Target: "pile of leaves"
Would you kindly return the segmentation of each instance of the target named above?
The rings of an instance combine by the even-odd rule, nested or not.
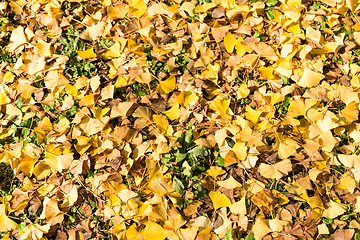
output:
[[[258,0],[159,0],[89,0],[7,0],[0,3],[0,239],[85,239],[203,240],[214,239],[239,240],[268,239],[360,239],[360,155],[360,121],[359,117],[360,69],[360,2],[353,0]]]

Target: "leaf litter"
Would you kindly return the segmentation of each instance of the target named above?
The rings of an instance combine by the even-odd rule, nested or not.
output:
[[[187,239],[356,239],[360,238],[359,208],[360,152],[359,101],[360,43],[359,2],[351,0],[341,1],[240,0],[148,1],[140,0],[118,1],[105,0],[97,1],[26,1],[13,0],[0,2],[0,119],[1,239]]]

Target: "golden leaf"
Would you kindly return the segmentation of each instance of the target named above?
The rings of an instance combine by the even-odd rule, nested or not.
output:
[[[89,48],[88,50],[82,51],[76,51],[80,57],[81,58],[83,59],[94,58],[97,56],[94,52],[94,51],[93,47]]]
[[[229,32],[225,35],[224,40],[224,42],[226,50],[230,53],[232,53],[234,49],[235,45],[236,47],[237,42],[236,38]]]
[[[157,89],[160,93],[164,94],[172,92],[175,89],[176,85],[176,80],[175,75],[171,75],[168,79],[164,81],[160,81]]]
[[[164,229],[158,224],[150,220],[149,220],[146,225],[146,227],[144,233],[144,239],[147,240],[163,240],[166,238],[166,234],[164,233]]]
[[[80,38],[90,41],[94,41],[103,34],[103,31],[105,26],[105,22],[100,22],[94,26],[88,27],[80,34]]]
[[[209,196],[213,203],[215,211],[216,210],[223,207],[229,207],[231,206],[231,202],[229,198],[224,194],[220,192],[216,192],[212,191],[209,194]]]
[[[323,74],[317,73],[306,67],[305,67],[304,71],[300,79],[297,83],[299,86],[304,87],[308,87],[310,88],[315,86],[319,84],[321,80],[325,77]]]
[[[282,177],[287,175],[292,169],[292,165],[290,160],[288,159],[284,159],[284,160],[275,164],[271,165],[263,163],[261,163],[259,167],[259,171],[262,176],[266,178],[274,178],[278,180]]]

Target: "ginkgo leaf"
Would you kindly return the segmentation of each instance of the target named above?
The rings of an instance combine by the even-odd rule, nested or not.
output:
[[[247,154],[247,150],[248,148],[246,147],[244,142],[238,142],[233,146],[232,150],[236,155],[237,158],[242,161],[246,159]]]
[[[268,223],[268,224],[271,230],[275,232],[280,232],[282,231],[284,226],[288,224],[288,221],[280,220],[277,218],[268,220],[267,219]]]
[[[346,4],[349,9],[353,12],[356,13],[358,12],[360,8],[360,4],[359,1],[355,0],[346,0]]]
[[[51,48],[50,50],[51,44],[52,43],[48,43],[40,39],[39,40],[37,44],[36,43],[36,48],[35,48],[37,53],[40,55],[45,56],[43,57],[48,57],[52,55]]]
[[[233,203],[230,207],[230,211],[233,213],[237,214],[246,215],[247,213],[246,205],[245,200],[246,200],[245,195],[240,201]]]
[[[158,114],[160,115],[154,115],[152,116],[153,118],[154,123],[158,126],[159,130],[162,132],[166,131],[169,125],[169,123],[166,117],[167,116],[162,115]]]
[[[120,44],[117,40],[114,44],[114,45],[107,49],[108,50],[104,53],[104,57],[107,59],[110,59],[120,57],[121,55],[121,48],[120,50],[121,46]]]
[[[237,41],[235,37],[229,32],[225,35],[224,40],[224,44],[227,51],[231,53],[233,52],[234,48],[236,45]]]
[[[181,105],[185,106],[191,103],[196,102],[199,98],[194,92],[188,91],[184,91],[175,98],[175,102]]]
[[[176,121],[175,120],[179,119],[180,115],[180,107],[178,103],[175,103],[171,108],[166,111],[162,112],[172,121]]]
[[[29,224],[31,225],[27,225],[20,233],[21,233],[21,238],[20,236],[19,240],[37,240],[42,239],[44,234],[48,233],[48,232],[50,229],[51,225],[49,224],[42,225],[42,226],[38,224]]]
[[[145,107],[141,106],[137,108],[132,115],[133,117],[137,117],[147,119],[145,120],[151,121],[151,118],[153,113],[151,109],[147,107]]]
[[[105,22],[102,22],[102,21],[97,24],[93,26],[89,27],[88,27],[80,34],[80,38],[90,41],[94,41],[103,34],[104,26],[105,26]]]
[[[297,83],[298,85],[302,87],[306,87],[310,88],[315,86],[319,84],[321,80],[325,77],[323,74],[315,72],[310,69],[306,67],[305,67],[304,71],[300,79]]]
[[[9,51],[12,52],[17,48],[22,45],[29,42],[25,34],[24,29],[22,26],[18,26],[17,28],[13,30],[10,39],[10,43],[8,46]]]
[[[219,186],[220,186],[227,189],[233,189],[242,187],[242,185],[231,176],[229,178],[223,181],[219,181],[217,182]]]
[[[101,98],[104,100],[108,99],[112,99],[114,95],[115,88],[114,85],[110,84],[106,86],[107,87],[102,88],[101,94]]]
[[[329,204],[329,208],[325,209],[323,213],[323,217],[330,218],[332,219],[337,217],[345,213],[347,208],[345,204],[336,202],[332,200],[330,200]]]
[[[270,60],[275,61],[279,58],[278,57],[276,53],[273,48],[269,45],[265,44],[267,43],[260,42],[254,46],[254,50],[260,55],[258,56],[264,57]]]
[[[206,175],[213,177],[215,180],[216,178],[216,177],[225,173],[227,172],[225,171],[220,167],[216,166],[212,166],[208,169],[210,170],[207,170]]]
[[[91,92],[90,94],[85,96],[79,101],[79,105],[82,106],[90,106],[94,105],[95,102],[94,97],[94,96]]]
[[[350,103],[342,110],[341,111],[342,116],[346,119],[347,122],[351,122],[350,123],[358,120],[358,116],[359,112],[357,105],[355,101],[353,101]]]
[[[252,229],[254,233],[255,240],[260,240],[264,238],[268,233],[272,232],[272,231],[268,224],[265,220],[264,218],[258,217],[257,217],[254,224]]]
[[[89,48],[88,50],[82,51],[76,51],[80,57],[81,58],[83,59],[94,58],[97,56],[94,52],[94,51],[93,47]]]
[[[164,94],[172,92],[175,89],[176,85],[176,80],[175,75],[173,75],[168,78],[168,79],[164,81],[160,81],[157,89],[160,93]]]
[[[43,202],[44,205],[43,210],[39,218],[42,219],[50,220],[54,218],[59,214],[61,213],[61,212],[58,206],[58,201],[54,198],[51,199],[47,197],[46,196]]]
[[[223,116],[227,117],[227,118],[229,117],[228,112],[229,107],[230,103],[230,100],[225,100],[221,98],[218,98],[212,102],[210,106],[210,108],[223,114]]]
[[[321,234],[329,234],[329,230],[327,226],[325,225],[327,224],[321,224],[319,225],[318,226],[318,233]]]
[[[248,105],[246,106],[246,110],[245,114],[246,118],[250,120],[251,122],[256,123],[259,119],[259,118],[262,113],[263,112],[255,110]]]
[[[213,203],[215,211],[216,210],[223,207],[229,207],[231,206],[231,202],[229,198],[224,194],[220,192],[216,192],[212,191],[209,194],[209,196]]]
[[[357,184],[355,180],[349,173],[345,173],[340,180],[340,183],[336,185],[338,188],[342,189],[346,189],[351,193],[353,193],[357,185]]]
[[[118,116],[126,117],[128,113],[128,112],[132,106],[133,106],[134,102],[121,102],[117,104],[117,106],[112,107],[110,116],[111,118],[120,117]]]
[[[245,83],[241,84],[237,92],[237,97],[238,99],[242,98],[246,98],[249,95],[250,91]]]
[[[212,35],[214,38],[216,42],[220,42],[225,36],[228,32],[229,30],[229,26],[219,26],[217,27],[213,27],[211,30]]]
[[[144,233],[144,239],[147,240],[163,240],[167,237],[165,233],[164,234],[164,229],[158,224],[150,220],[149,220],[146,225],[146,226]]]
[[[25,157],[21,159],[18,167],[20,171],[21,170],[23,172],[29,177],[33,174],[33,171],[35,163],[38,161],[26,155]]]
[[[73,186],[70,192],[65,198],[65,199],[61,205],[61,207],[70,207],[77,201],[78,197],[78,192],[76,186]]]
[[[259,171],[262,176],[266,178],[274,178],[278,180],[282,177],[287,175],[292,169],[292,165],[290,160],[289,159],[285,159],[275,164],[271,165],[263,163],[261,163],[259,167]]]
[[[0,231],[2,232],[6,232],[14,229],[15,227],[16,229],[17,224],[6,215],[6,205],[4,204],[0,204]]]

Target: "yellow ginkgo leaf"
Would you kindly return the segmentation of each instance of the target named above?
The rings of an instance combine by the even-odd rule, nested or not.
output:
[[[264,238],[268,233],[272,232],[272,230],[269,225],[267,221],[263,218],[261,217],[257,217],[254,224],[252,229],[254,233],[255,240],[260,240]]]
[[[159,130],[162,132],[166,131],[169,125],[169,123],[166,117],[167,116],[165,116],[161,114],[157,115],[153,115],[153,117],[152,115],[154,123],[158,126]]]
[[[318,234],[329,234],[329,230],[326,224],[321,224],[317,226],[318,228]]]
[[[230,102],[230,100],[225,100],[221,98],[217,98],[210,104],[210,108],[215,111],[221,112],[223,117],[224,116],[228,118],[230,117],[228,113],[227,113],[229,108]]]
[[[88,50],[82,51],[76,51],[80,57],[81,58],[83,59],[94,58],[97,56],[94,52],[94,51],[93,47],[89,48]]]
[[[216,210],[223,207],[229,207],[231,206],[231,202],[229,198],[224,194],[220,192],[216,192],[212,191],[209,194],[209,196],[213,203],[215,211]]]
[[[346,0],[346,4],[347,6],[352,12],[357,13],[359,11],[360,7],[360,2],[357,0]]]
[[[19,164],[18,166],[19,170],[20,170],[26,174],[29,178],[32,175],[35,163],[37,163],[37,160],[26,155],[25,157],[21,159]]]
[[[29,42],[25,34],[24,29],[22,26],[18,26],[17,28],[12,31],[10,39],[10,43],[8,45],[9,52],[12,52],[17,48],[22,45]]]
[[[88,27],[80,34],[80,38],[90,41],[94,41],[103,34],[103,30],[105,25],[105,22],[102,21],[97,24],[93,26],[89,27]]]
[[[129,11],[129,5],[127,4],[120,4],[116,6],[111,8],[109,12],[109,16],[111,20],[117,19],[120,18],[124,18]]]
[[[138,238],[138,231],[136,229],[136,225],[134,222],[126,231],[126,239],[133,240],[139,239]]]
[[[242,187],[243,186],[230,175],[231,176],[227,179],[223,181],[219,181],[217,182],[219,186],[220,186],[227,189],[233,189]]]
[[[216,177],[225,173],[227,172],[220,167],[216,166],[212,166],[209,168],[210,169],[206,171],[206,175],[213,177],[215,180],[216,178]]]
[[[345,213],[347,208],[345,204],[336,202],[332,200],[331,199],[329,203],[330,207],[326,209],[325,209],[323,213],[323,217],[330,218],[332,219],[337,217]]]
[[[85,96],[79,101],[79,105],[82,106],[90,106],[94,105],[94,96],[91,92],[90,94]]]
[[[52,54],[50,47],[51,47],[51,43],[48,43],[40,39],[39,39],[38,43],[36,45],[35,52],[42,56],[47,57],[51,56]]]
[[[3,232],[9,231],[14,229],[15,227],[16,229],[17,224],[9,218],[7,216],[5,212],[6,210],[5,204],[0,204],[0,231]]]
[[[25,83],[20,83],[22,84],[18,84],[19,89],[21,92],[21,96],[26,99],[27,98],[29,98],[37,89],[36,87],[29,85],[31,84]]]
[[[247,154],[247,150],[248,148],[246,147],[244,142],[238,142],[233,146],[232,150],[236,155],[237,158],[242,161],[246,159]]]
[[[107,87],[102,88],[101,95],[102,100],[111,99],[113,98],[115,87],[114,89],[114,85],[110,84],[106,86]]]
[[[304,71],[300,79],[297,83],[298,85],[302,87],[306,87],[310,88],[315,86],[319,84],[321,80],[325,77],[323,74],[315,72],[310,69],[306,67],[305,67]]]
[[[319,99],[306,99],[304,102],[304,100],[299,98],[294,101],[290,103],[288,110],[288,115],[292,117],[303,116],[307,117],[307,112],[310,108],[315,107],[321,102]]]
[[[107,49],[108,50],[104,53],[104,57],[108,59],[116,58],[121,56],[121,54],[120,47],[121,47],[119,42],[117,40],[114,44],[114,45]]]
[[[230,53],[232,53],[234,49],[235,45],[236,47],[237,42],[236,38],[229,32],[225,35],[224,39],[224,43],[226,50]]]
[[[149,220],[146,225],[146,227],[144,233],[144,239],[147,240],[164,240],[166,237],[166,235],[163,228],[158,224],[150,220]]]
[[[39,218],[39,219],[43,219],[50,220],[57,216],[57,215],[61,213],[58,206],[58,202],[55,197],[51,199],[47,197],[45,197],[45,198],[43,201],[43,210]]]
[[[34,174],[38,180],[42,179],[46,177],[52,173],[51,167],[49,165],[46,161],[41,161],[43,162],[38,163],[35,167],[33,171]]]
[[[246,215],[247,213],[247,211],[245,201],[245,195],[240,201],[233,203],[230,207],[230,211],[233,213],[237,214]]]
[[[261,163],[259,167],[259,171],[262,176],[266,178],[274,178],[278,180],[282,177],[287,175],[292,169],[292,165],[290,160],[288,159],[284,159],[284,160],[275,164],[271,165],[263,163]]]
[[[355,101],[352,101],[342,110],[341,111],[342,116],[344,117],[346,121],[350,123],[358,120],[358,116],[359,112],[357,105]]]
[[[180,107],[178,103],[175,103],[171,108],[166,111],[162,112],[172,121],[177,120],[180,116]]]
[[[248,52],[251,52],[252,50],[248,47],[247,46],[242,44],[243,40],[243,39],[244,38],[238,37],[237,42],[235,46],[236,51],[239,56],[241,57],[245,55],[247,51]]]
[[[110,116],[111,118],[120,117],[118,116],[126,117],[128,113],[128,112],[133,105],[135,103],[130,101],[128,102],[121,102],[116,106],[112,107]]]
[[[277,145],[278,145],[278,156],[280,159],[284,159],[287,158],[296,152],[296,148],[297,150],[299,147],[298,143],[294,140],[290,138],[285,138],[280,140],[279,141]]]
[[[356,187],[357,184],[354,178],[348,173],[348,172],[344,174],[340,180],[340,183],[335,186],[341,189],[347,189],[350,193],[354,193],[354,191]]]
[[[158,86],[157,91],[158,91],[162,94],[170,93],[171,92],[175,89],[176,85],[176,80],[175,75],[171,75],[168,79],[164,81],[160,81]]]
[[[237,92],[237,97],[238,99],[245,98],[249,95],[250,91],[247,86],[246,83],[242,83]]]
[[[196,102],[199,98],[194,92],[190,91],[183,91],[175,98],[175,102],[181,105],[185,106],[191,103]]]
[[[254,123],[258,122],[259,118],[262,113],[263,112],[255,110],[249,105],[247,105],[246,108],[246,110],[245,114],[246,118],[250,120],[250,121]]]

